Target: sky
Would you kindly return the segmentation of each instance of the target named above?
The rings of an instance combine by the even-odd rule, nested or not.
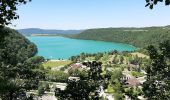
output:
[[[62,29],[66,30],[73,29],[83,29],[98,28],[119,27],[140,27],[157,26],[161,26],[170,25],[170,6],[164,6],[164,3],[160,3],[151,10],[147,7],[145,7],[145,0],[31,0],[33,1],[26,4],[27,5],[22,5],[18,7],[18,11],[17,12],[20,16],[21,17],[17,20],[12,22],[14,24],[10,27],[17,29],[30,28],[55,29]]]

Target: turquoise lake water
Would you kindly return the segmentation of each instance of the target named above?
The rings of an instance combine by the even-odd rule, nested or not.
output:
[[[72,56],[78,55],[83,52],[86,53],[90,53],[105,52],[114,50],[123,51],[134,51],[136,48],[133,46],[125,44],[119,43],[106,42],[100,41],[87,40],[73,39],[61,37],[40,36],[30,36],[32,37],[27,37],[28,39],[37,45],[38,49],[38,55],[42,56],[49,59],[59,59],[59,58],[63,59],[67,59]]]

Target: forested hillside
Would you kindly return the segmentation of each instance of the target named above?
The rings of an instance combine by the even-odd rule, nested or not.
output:
[[[4,59],[7,55],[9,59],[8,58],[8,61],[12,61],[10,59],[16,60],[16,61],[13,62],[17,63],[17,60],[20,61],[22,62],[23,61],[26,59],[27,59],[33,56],[37,53],[37,49],[36,46],[23,36],[20,34],[15,30],[7,28],[4,28],[0,30],[1,34],[4,34],[3,42],[0,44],[4,44],[2,45],[6,47],[0,48],[0,57],[3,57],[3,59],[0,58],[1,61],[4,60]]]
[[[47,29],[49,30],[45,29],[33,28],[29,28],[25,29],[19,29],[18,31],[22,34],[28,36],[36,34],[44,35],[42,34],[51,35],[64,34],[78,34],[82,32],[84,30],[53,30]]]
[[[40,65],[43,60],[44,60],[43,57],[41,57],[35,56],[37,52],[37,47],[27,39],[15,30],[7,28],[0,28],[0,73],[0,98],[2,98],[2,100],[16,100],[17,96],[18,95],[14,95],[26,90],[28,90],[36,87],[38,83],[34,83],[36,82],[43,77],[43,71],[40,70]]]
[[[133,45],[137,47],[145,47],[152,44],[154,45],[158,45],[159,43],[163,41],[168,40],[170,39],[170,27],[168,26],[164,27],[155,27],[137,28],[108,28],[94,29],[90,29],[83,32],[79,34],[69,36],[69,37],[74,38],[82,39],[99,40],[103,41],[116,42],[125,43]]]

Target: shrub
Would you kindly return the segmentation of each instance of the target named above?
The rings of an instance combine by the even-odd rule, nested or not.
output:
[[[133,76],[137,78],[137,77],[141,77],[145,74],[135,71],[133,71],[131,72],[132,76]]]

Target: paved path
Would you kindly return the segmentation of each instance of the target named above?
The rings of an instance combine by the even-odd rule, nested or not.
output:
[[[38,97],[38,100],[56,100],[58,99],[54,96],[48,95],[44,95],[40,97]]]
[[[112,95],[112,94],[105,93],[103,89],[103,86],[100,86],[100,91],[99,96],[102,97],[106,98],[108,100],[114,100],[113,96]]]

